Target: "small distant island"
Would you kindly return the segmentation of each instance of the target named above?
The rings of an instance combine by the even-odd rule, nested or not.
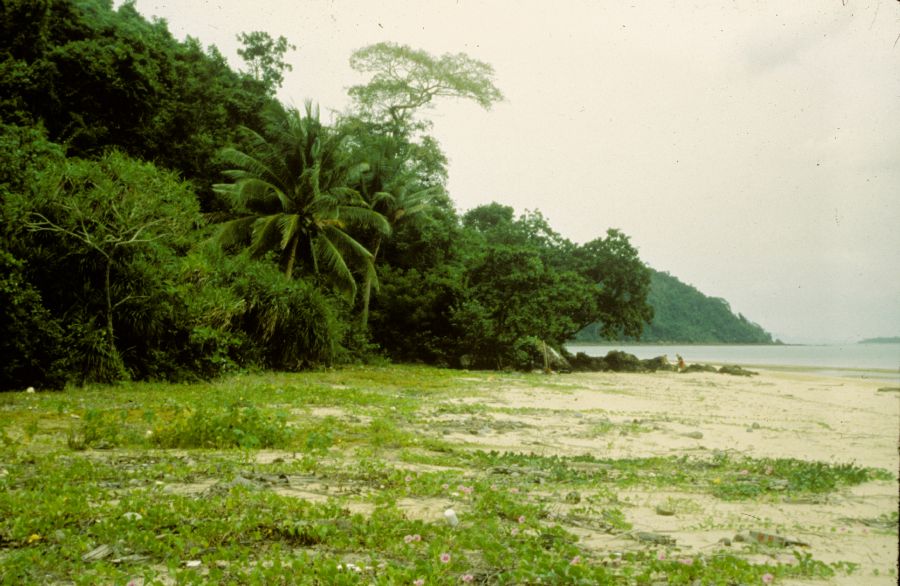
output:
[[[865,339],[858,342],[860,344],[900,344],[900,336],[896,336],[894,337],[878,337]]]

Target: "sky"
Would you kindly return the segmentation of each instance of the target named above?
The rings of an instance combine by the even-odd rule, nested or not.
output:
[[[494,200],[522,211],[539,209],[557,231],[576,242],[588,242],[614,227],[626,233],[646,263],[719,298],[787,343],[836,343],[878,336],[900,336],[900,16],[900,3],[893,0],[716,1],[436,0],[136,0],[141,14],[165,19],[177,39],[189,35],[216,46],[239,69],[237,33],[259,30],[286,37],[298,48],[286,57],[291,66],[278,97],[297,107],[312,98],[326,112],[348,108],[347,88],[366,80],[348,66],[350,54],[357,48],[387,40],[438,54],[461,52],[492,65],[505,100],[486,111],[468,101],[439,100],[424,115],[435,123],[431,131],[449,158],[449,193],[461,212]]]

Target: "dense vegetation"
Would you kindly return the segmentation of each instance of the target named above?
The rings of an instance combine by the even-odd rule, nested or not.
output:
[[[197,39],[175,40],[163,21],[147,21],[129,2],[115,10],[110,0],[14,0],[3,3],[0,40],[0,388],[60,387],[71,382],[205,378],[236,370],[267,368],[288,370],[377,357],[482,368],[528,367],[538,359],[543,342],[558,347],[587,324],[599,322],[601,336],[638,335],[653,313],[646,301],[650,276],[625,235],[616,230],[580,246],[554,232],[538,211],[516,216],[511,208],[495,203],[458,215],[446,190],[446,160],[420,112],[436,98],[468,99],[486,108],[502,98],[490,66],[461,54],[438,56],[384,42],[355,51],[349,65],[370,76],[369,82],[349,89],[354,105],[333,123],[322,122],[315,104],[296,111],[275,100],[292,44],[259,31],[240,35],[245,71],[233,71],[215,47],[204,48]]]
[[[690,285],[684,283],[670,274],[651,269],[650,287],[647,302],[653,309],[653,320],[644,326],[640,340],[647,343],[754,344],[767,344],[776,343],[772,335],[740,314],[735,315],[725,299],[709,297]],[[603,338],[597,332],[596,326],[590,326],[578,333],[577,339],[584,341],[596,341]],[[623,341],[635,341],[634,336],[622,336]]]

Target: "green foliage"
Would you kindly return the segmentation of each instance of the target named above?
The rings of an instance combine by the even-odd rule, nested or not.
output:
[[[0,315],[0,390],[23,389],[29,386],[40,388],[60,388],[65,384],[68,361],[64,340],[64,328],[43,305],[40,293],[25,280],[24,264],[0,248],[0,305],[3,309]]]
[[[441,97],[463,98],[488,108],[502,98],[490,66],[460,53],[436,56],[401,45],[381,43],[355,51],[350,65],[370,79],[349,91],[356,107],[333,127],[323,124],[311,104],[302,112],[282,106],[271,97],[287,69],[288,40],[257,31],[239,36],[248,73],[233,72],[215,47],[205,48],[197,39],[175,40],[164,21],[145,19],[130,1],[115,8],[108,0],[10,0],[0,11],[0,153],[0,300],[11,309],[0,318],[1,388],[134,379],[184,379],[258,368],[299,369],[370,357],[378,344],[390,357],[455,365],[466,363],[487,367],[529,367],[537,339],[557,346],[585,324],[600,318],[608,329],[632,334],[646,317],[643,266],[623,235],[616,233],[588,247],[577,247],[552,230],[538,211],[517,218],[502,205],[473,211],[461,222],[446,191],[446,158],[417,115]],[[224,257],[204,248],[210,235],[200,214],[201,207],[220,228],[215,238],[229,250],[248,253]],[[212,186],[224,169],[229,182]],[[364,293],[354,306],[358,283]]]
[[[173,314],[174,292],[163,279],[171,278],[175,257],[174,247],[181,245],[200,221],[196,200],[181,180],[148,164],[136,162],[118,153],[113,153],[96,162],[73,159],[47,169],[30,197],[18,205],[30,209],[23,226],[30,234],[26,240],[39,251],[42,289],[53,307],[72,316],[69,327],[84,380],[113,381],[127,376],[126,369],[139,373],[147,368],[148,354],[155,344],[161,347],[167,343],[161,338],[175,318]],[[52,280],[57,274],[68,274],[75,288]],[[122,348],[129,348],[129,356],[123,356]]]
[[[189,257],[185,269],[186,291],[198,291],[188,302],[191,317],[191,342],[196,345],[195,359],[206,364],[205,368],[217,373],[224,369],[254,365],[287,370],[333,363],[341,354],[341,343],[346,333],[346,326],[336,302],[307,281],[288,279],[271,264],[253,261],[245,255],[225,256],[216,250],[204,249]]]
[[[189,583],[408,584],[421,578],[432,584],[485,583],[616,584],[758,583],[803,578],[831,578],[856,571],[855,561],[820,561],[807,551],[773,550],[750,544],[721,547],[664,546],[626,539],[634,528],[628,520],[649,506],[644,499],[660,490],[676,492],[689,504],[693,495],[716,494],[715,478],[728,482],[758,474],[799,480],[769,497],[786,499],[822,489],[828,492],[873,478],[893,481],[890,471],[868,471],[864,478],[855,467],[785,459],[756,459],[737,456],[622,458],[475,451],[463,443],[426,443],[420,440],[434,431],[421,423],[433,414],[488,414],[492,408],[460,398],[481,398],[488,376],[411,366],[290,374],[239,375],[209,384],[128,383],[113,388],[96,386],[65,393],[13,394],[2,397],[4,418],[0,419],[0,538],[3,544],[3,580],[18,583],[126,583],[131,580]],[[881,544],[896,536],[896,511],[881,516]],[[579,537],[589,532],[622,544],[613,551]],[[834,542],[876,543],[857,533],[833,537]],[[770,523],[741,513],[737,529]],[[829,473],[843,478],[830,488],[812,479]],[[822,526],[797,526],[802,535],[822,537]],[[452,506],[460,522],[450,527],[441,513]],[[740,513],[773,510],[758,494],[760,509],[742,508]],[[85,557],[101,545],[108,554],[100,559]],[[726,528],[718,527],[703,534],[712,541]],[[682,525],[677,531],[697,535],[698,527]],[[515,374],[499,384],[505,387],[524,378]],[[321,405],[340,415],[315,414]]]
[[[355,71],[374,74],[367,84],[350,87],[349,93],[356,103],[359,111],[378,118],[387,119],[399,131],[409,128],[417,109],[428,106],[435,97],[453,97],[473,100],[487,110],[494,103],[503,99],[502,93],[493,84],[493,68],[488,64],[471,58],[464,54],[446,54],[437,58],[424,51],[414,49],[409,46],[384,42],[357,49],[350,58],[350,65]]]
[[[298,110],[278,108],[271,111],[268,137],[246,130],[246,147],[242,150],[231,148],[223,150],[222,158],[234,167],[225,173],[233,183],[216,185],[217,192],[228,198],[241,217],[223,224],[218,239],[225,246],[244,245],[257,257],[271,250],[277,250],[280,256],[279,263],[286,276],[293,277],[295,263],[299,263],[304,273],[331,283],[351,300],[356,291],[353,267],[365,274],[372,271],[372,254],[346,231],[360,225],[386,234],[390,229],[384,217],[373,211],[351,186],[364,167],[351,161],[344,145],[345,137],[322,124],[317,110],[309,102],[303,115]]]
[[[164,21],[147,21],[128,1],[114,11],[111,1],[99,0],[13,0],[3,3],[0,40],[0,119],[22,125],[43,124],[52,141],[67,145],[70,155],[95,156],[112,145],[133,156],[179,171],[198,182],[203,200],[209,201],[208,187],[218,172],[214,159],[216,151],[234,137],[238,124],[258,127],[258,114],[271,100],[264,85],[232,71],[215,48],[205,51],[195,38],[180,42],[172,37]]]
[[[251,76],[265,86],[268,92],[272,93],[283,84],[284,71],[292,71],[292,66],[284,60],[284,54],[289,50],[296,50],[296,46],[289,43],[285,37],[279,36],[277,40],[272,38],[266,31],[255,31],[248,33],[242,33],[237,37],[244,47],[238,49],[238,53],[247,64]]]
[[[646,300],[653,309],[653,320],[645,326],[639,339],[644,342],[714,343],[772,344],[774,339],[769,333],[740,314],[735,315],[726,301],[719,298],[711,298],[667,273],[651,270],[649,293]],[[577,336],[581,340],[595,340],[599,338],[597,330],[592,325]],[[622,339],[633,340],[635,334],[626,332]]]
[[[267,412],[246,401],[235,401],[224,408],[192,407],[181,407],[170,421],[155,427],[151,436],[153,443],[164,448],[263,448],[286,447],[294,435],[287,425],[285,414]]]

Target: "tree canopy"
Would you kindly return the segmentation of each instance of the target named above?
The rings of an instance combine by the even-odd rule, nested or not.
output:
[[[206,377],[251,368],[297,369],[376,357],[485,368],[533,367],[535,343],[560,347],[586,324],[600,321],[602,335],[639,334],[651,314],[646,303],[648,272],[625,235],[614,230],[586,245],[576,245],[554,231],[538,210],[520,214],[501,204],[482,205],[460,217],[447,190],[447,160],[422,113],[442,98],[468,99],[487,109],[502,99],[490,65],[463,54],[432,55],[406,46],[383,42],[353,52],[351,67],[370,76],[369,82],[349,89],[354,107],[329,124],[311,103],[301,110],[285,107],[273,97],[289,65],[290,40],[259,31],[239,35],[247,71],[233,71],[216,47],[204,48],[198,39],[174,40],[164,21],[145,19],[128,1],[115,9],[109,0],[11,0],[3,4],[0,25],[0,279],[0,390],[31,385],[52,387],[96,381]]]
[[[368,83],[351,87],[349,93],[356,103],[358,110],[378,119],[389,121],[396,128],[410,128],[414,117],[419,109],[430,105],[435,98],[448,97],[472,100],[487,110],[504,97],[493,81],[494,71],[492,66],[463,54],[445,54],[437,58],[424,51],[393,43],[382,42],[355,50],[350,59],[350,65],[356,71],[373,74]]]

